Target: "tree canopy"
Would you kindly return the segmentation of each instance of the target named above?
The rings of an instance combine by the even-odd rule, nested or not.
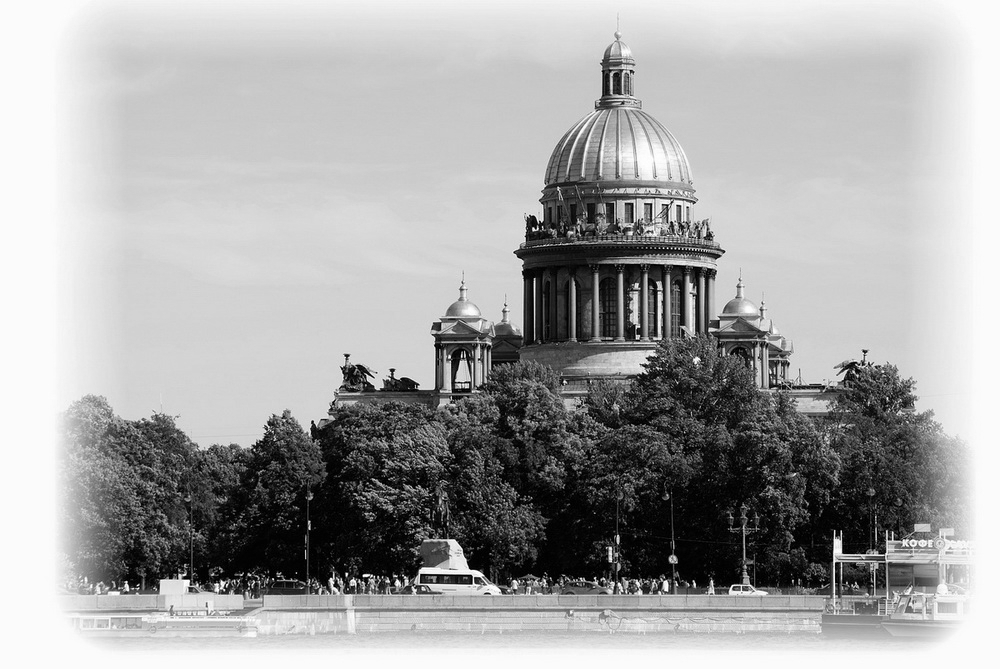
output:
[[[671,573],[670,554],[677,554],[679,573],[722,583],[738,575],[741,537],[729,523],[743,504],[761,525],[746,538],[759,578],[773,583],[824,578],[832,529],[850,530],[862,552],[886,530],[901,534],[918,521],[952,527],[963,537],[971,533],[970,451],[964,442],[945,434],[930,412],[915,413],[915,382],[890,365],[859,365],[836,395],[832,413],[819,421],[799,414],[788,391],[759,391],[744,360],[722,354],[713,338],[698,337],[664,340],[632,383],[596,381],[579,407],[569,410],[556,373],[530,361],[496,367],[482,390],[441,409],[391,402],[332,407],[327,424],[306,432],[288,410],[270,417],[252,448],[217,445],[198,449],[169,416],[159,413],[135,421],[119,418],[104,398],[89,395],[72,404],[62,417],[59,475],[63,493],[59,507],[64,551],[72,569],[98,579],[137,579],[185,572],[193,550],[198,577],[255,572],[303,577],[304,532],[309,518],[314,575],[360,572],[409,574],[418,566],[420,541],[445,534],[459,541],[471,563],[498,579],[528,570],[593,578],[610,571],[606,550],[619,534],[621,574],[631,577]]]

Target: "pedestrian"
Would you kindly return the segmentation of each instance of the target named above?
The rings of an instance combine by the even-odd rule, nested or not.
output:
[[[708,587],[708,594],[710,595],[714,595],[715,593],[714,583],[714,579],[710,577]]]
[[[516,595],[518,594],[518,590],[519,584],[516,578],[513,578],[510,583],[512,594]]]

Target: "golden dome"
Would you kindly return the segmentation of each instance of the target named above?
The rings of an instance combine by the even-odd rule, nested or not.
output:
[[[741,277],[737,285],[737,290],[736,297],[728,302],[725,306],[721,315],[724,317],[742,317],[755,319],[760,317],[760,313],[756,305],[751,300],[744,298],[744,287]]]
[[[481,318],[482,315],[479,307],[467,299],[467,289],[464,283],[464,277],[460,287],[460,295],[459,299],[450,305],[447,310],[445,316],[447,318]]]
[[[615,32],[616,40],[606,49],[602,63],[602,96],[595,104],[595,110],[575,123],[562,137],[551,154],[545,175],[545,187],[586,182],[601,182],[604,187],[645,187],[681,189],[693,193],[691,171],[685,154],[679,143],[661,123],[641,109],[642,103],[634,94],[634,62],[629,47],[620,41],[621,32]]]

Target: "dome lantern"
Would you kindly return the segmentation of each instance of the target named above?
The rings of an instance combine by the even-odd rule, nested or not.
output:
[[[595,103],[595,108],[604,108],[626,106],[641,108],[641,102],[634,97],[634,72],[635,62],[629,47],[621,41],[621,31],[615,31],[615,40],[605,51],[602,61],[602,98]]]

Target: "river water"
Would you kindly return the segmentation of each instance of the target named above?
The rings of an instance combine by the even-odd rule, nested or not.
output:
[[[465,668],[542,666],[551,669],[567,666],[597,666],[615,669],[621,666],[667,666],[688,669],[753,666],[807,668],[826,666],[850,669],[861,666],[935,666],[933,656],[955,660],[970,649],[962,640],[919,641],[890,638],[839,638],[816,633],[767,634],[763,633],[669,633],[647,634],[630,633],[530,632],[495,633],[402,632],[370,634],[269,635],[250,639],[230,638],[147,638],[86,640],[88,653],[121,659],[127,656],[143,659],[133,666],[147,666],[147,660],[165,660],[164,666],[187,666],[190,658],[214,664],[224,655],[227,666],[267,666],[276,669],[296,669],[299,657],[307,658],[303,666],[322,656],[324,666],[335,666],[343,658],[350,666],[437,667],[448,665]]]

